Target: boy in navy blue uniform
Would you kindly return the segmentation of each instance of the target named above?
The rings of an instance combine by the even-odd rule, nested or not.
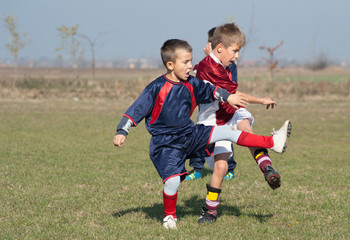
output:
[[[221,140],[228,140],[242,146],[252,146],[269,148],[281,154],[285,151],[287,138],[290,131],[290,121],[286,121],[280,130],[274,132],[273,136],[261,136],[237,130],[233,130],[228,126],[207,126],[200,124],[195,125],[190,117],[197,104],[213,102],[215,100],[228,103],[235,108],[247,106],[246,100],[238,94],[230,94],[225,90],[199,80],[190,75],[192,64],[192,48],[185,40],[171,39],[165,42],[161,49],[162,60],[168,72],[159,77],[147,86],[136,101],[128,108],[117,126],[117,132],[113,140],[115,146],[121,147],[131,127],[136,126],[145,118],[146,128],[152,136],[149,149],[150,157],[164,183],[163,197],[165,217],[163,221],[163,228],[176,229],[177,218],[176,213],[176,207],[178,187],[187,174],[185,167],[185,160],[193,156],[207,156],[212,153],[214,142]]]

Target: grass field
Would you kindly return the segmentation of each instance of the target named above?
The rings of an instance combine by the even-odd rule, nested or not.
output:
[[[288,99],[287,95],[279,101],[278,107],[267,114],[263,106],[248,106],[256,119],[254,129],[255,133],[268,135],[273,127],[279,127],[286,118],[293,122],[293,130],[286,153],[282,155],[271,153],[274,165],[282,177],[282,187],[274,191],[269,188],[256,164],[251,158],[247,149],[235,146],[235,156],[238,163],[235,179],[224,182],[217,223],[207,226],[198,226],[197,221],[206,193],[205,184],[209,181],[211,170],[205,169],[203,178],[193,182],[184,182],[180,185],[177,213],[179,219],[177,231],[163,230],[161,223],[163,216],[162,190],[163,185],[148,156],[149,135],[146,131],[143,123],[133,129],[122,149],[114,148],[112,140],[116,125],[133,98],[83,97],[76,101],[72,97],[60,98],[0,98],[0,239],[350,239],[350,159],[350,119],[350,98],[319,96]]]

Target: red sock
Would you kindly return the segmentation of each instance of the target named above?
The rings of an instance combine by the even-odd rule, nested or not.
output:
[[[213,215],[216,216],[217,216],[217,209],[219,205],[220,201],[218,200],[216,201],[208,200],[208,198],[206,198],[206,208],[207,208],[212,211]]]
[[[257,149],[254,154],[254,158],[256,161],[256,162],[260,168],[263,173],[265,173],[265,170],[267,165],[271,165],[272,167],[272,162],[268,154],[268,153],[267,149],[263,148],[259,148],[261,149]]]
[[[273,139],[273,137],[271,136],[262,136],[254,134],[248,132],[242,131],[237,141],[237,144],[242,146],[251,147],[271,148],[274,146]]]
[[[177,192],[173,195],[168,195],[163,191],[163,196],[164,208],[165,216],[172,215],[173,215],[174,218],[178,218],[176,216],[176,210],[177,196]]]

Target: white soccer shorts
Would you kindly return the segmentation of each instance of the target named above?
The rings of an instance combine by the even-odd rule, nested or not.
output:
[[[208,166],[212,169],[214,168],[214,156],[223,153],[231,153],[232,155],[232,147],[231,149],[232,142],[228,141],[219,141],[215,143],[215,147],[214,151],[213,156],[204,158],[206,161]],[[250,112],[247,109],[243,108],[239,108],[235,113],[231,119],[226,125],[230,125],[234,130],[237,130],[237,126],[239,122],[245,119],[248,119],[252,128],[254,122],[254,118]]]

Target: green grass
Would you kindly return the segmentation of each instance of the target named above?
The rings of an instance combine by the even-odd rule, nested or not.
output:
[[[274,166],[282,176],[282,187],[274,191],[269,188],[256,164],[251,158],[246,148],[234,147],[238,165],[234,180],[224,182],[218,220],[215,224],[200,227],[196,222],[206,193],[205,184],[209,181],[211,170],[205,169],[204,178],[191,182],[184,181],[180,186],[177,213],[179,218],[177,231],[163,230],[161,223],[163,216],[162,191],[163,185],[148,156],[149,135],[142,124],[132,130],[123,148],[118,149],[113,146],[112,140],[116,125],[128,105],[118,101],[100,100],[78,101],[46,99],[28,101],[12,100],[0,100],[0,239],[350,239],[350,205],[349,201],[350,157],[350,104],[348,100],[334,101],[325,98],[320,100],[280,101],[276,110],[266,110],[261,106],[250,106],[249,110],[255,115],[254,133],[269,135],[272,127],[279,127],[286,118],[293,122],[293,131],[286,154],[280,155],[271,152]]]

